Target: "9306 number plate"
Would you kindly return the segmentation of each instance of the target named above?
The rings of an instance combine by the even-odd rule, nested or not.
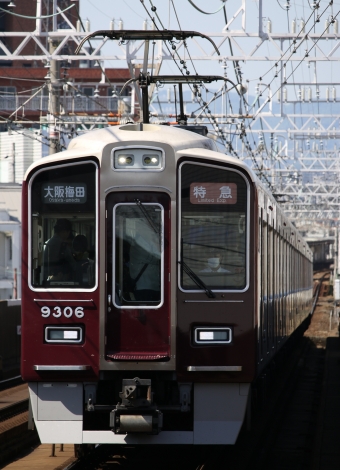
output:
[[[74,315],[77,318],[83,318],[85,314],[84,309],[84,308],[79,306],[75,307],[65,306],[66,307],[61,307],[57,306],[53,307],[44,306],[42,307],[41,308],[41,314],[43,318],[47,318],[51,316],[56,317],[54,318],[59,318],[63,316],[66,318],[70,318]]]

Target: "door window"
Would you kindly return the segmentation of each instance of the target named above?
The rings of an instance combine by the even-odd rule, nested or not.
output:
[[[117,204],[114,209],[114,224],[115,244],[113,264],[113,281],[114,305],[119,308],[134,308],[138,307],[159,308],[163,302],[163,225],[164,211],[162,206],[158,204],[145,203],[138,200],[134,203]]]

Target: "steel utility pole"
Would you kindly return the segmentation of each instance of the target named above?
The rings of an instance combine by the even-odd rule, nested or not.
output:
[[[57,153],[58,149],[59,134],[55,123],[55,118],[58,118],[60,114],[60,65],[59,61],[55,59],[50,59],[50,73],[49,96],[49,136],[50,142],[49,155]],[[59,45],[59,38],[53,37],[55,38],[49,38],[49,52],[52,58]],[[52,32],[57,32],[57,16],[52,16]],[[55,14],[57,10],[57,1],[53,0],[53,14]]]
[[[49,136],[50,142],[49,155],[57,153],[57,142],[59,138],[58,131],[57,131],[54,118],[59,116],[60,112],[60,71],[59,62],[53,58],[50,62],[50,73],[49,96]],[[58,46],[58,42],[52,39],[49,44],[49,50],[52,56]]]

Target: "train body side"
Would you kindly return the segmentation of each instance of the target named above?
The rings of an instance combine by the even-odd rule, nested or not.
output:
[[[29,382],[34,419],[42,442],[184,444],[234,444],[244,419],[251,383],[269,362],[290,335],[309,313],[311,290],[310,254],[296,231],[284,218],[272,197],[265,191],[248,168],[236,160],[213,151],[211,140],[183,131],[150,125],[139,131],[139,126],[123,126],[119,129],[100,131],[75,140],[67,152],[34,165],[28,172],[23,187],[23,263],[22,376]],[[63,264],[52,270],[47,264],[47,248],[54,229],[71,222],[72,231],[62,246]],[[81,241],[87,246],[85,252],[79,253]],[[69,255],[72,268],[65,267]]]

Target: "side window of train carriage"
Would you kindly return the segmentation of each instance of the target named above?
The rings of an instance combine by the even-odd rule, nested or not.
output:
[[[202,290],[202,285],[213,291],[242,291],[247,288],[248,198],[249,193],[248,182],[239,172],[231,170],[201,164],[183,163],[180,168],[181,194],[181,212],[180,251],[180,284],[182,291],[197,291]]]
[[[30,182],[30,190],[31,198],[30,203],[31,213],[30,228],[31,258],[30,283],[33,288],[60,289],[93,289],[96,284],[96,261],[95,257],[96,249],[96,175],[97,167],[92,161],[87,163],[62,165],[48,168],[37,173]]]

